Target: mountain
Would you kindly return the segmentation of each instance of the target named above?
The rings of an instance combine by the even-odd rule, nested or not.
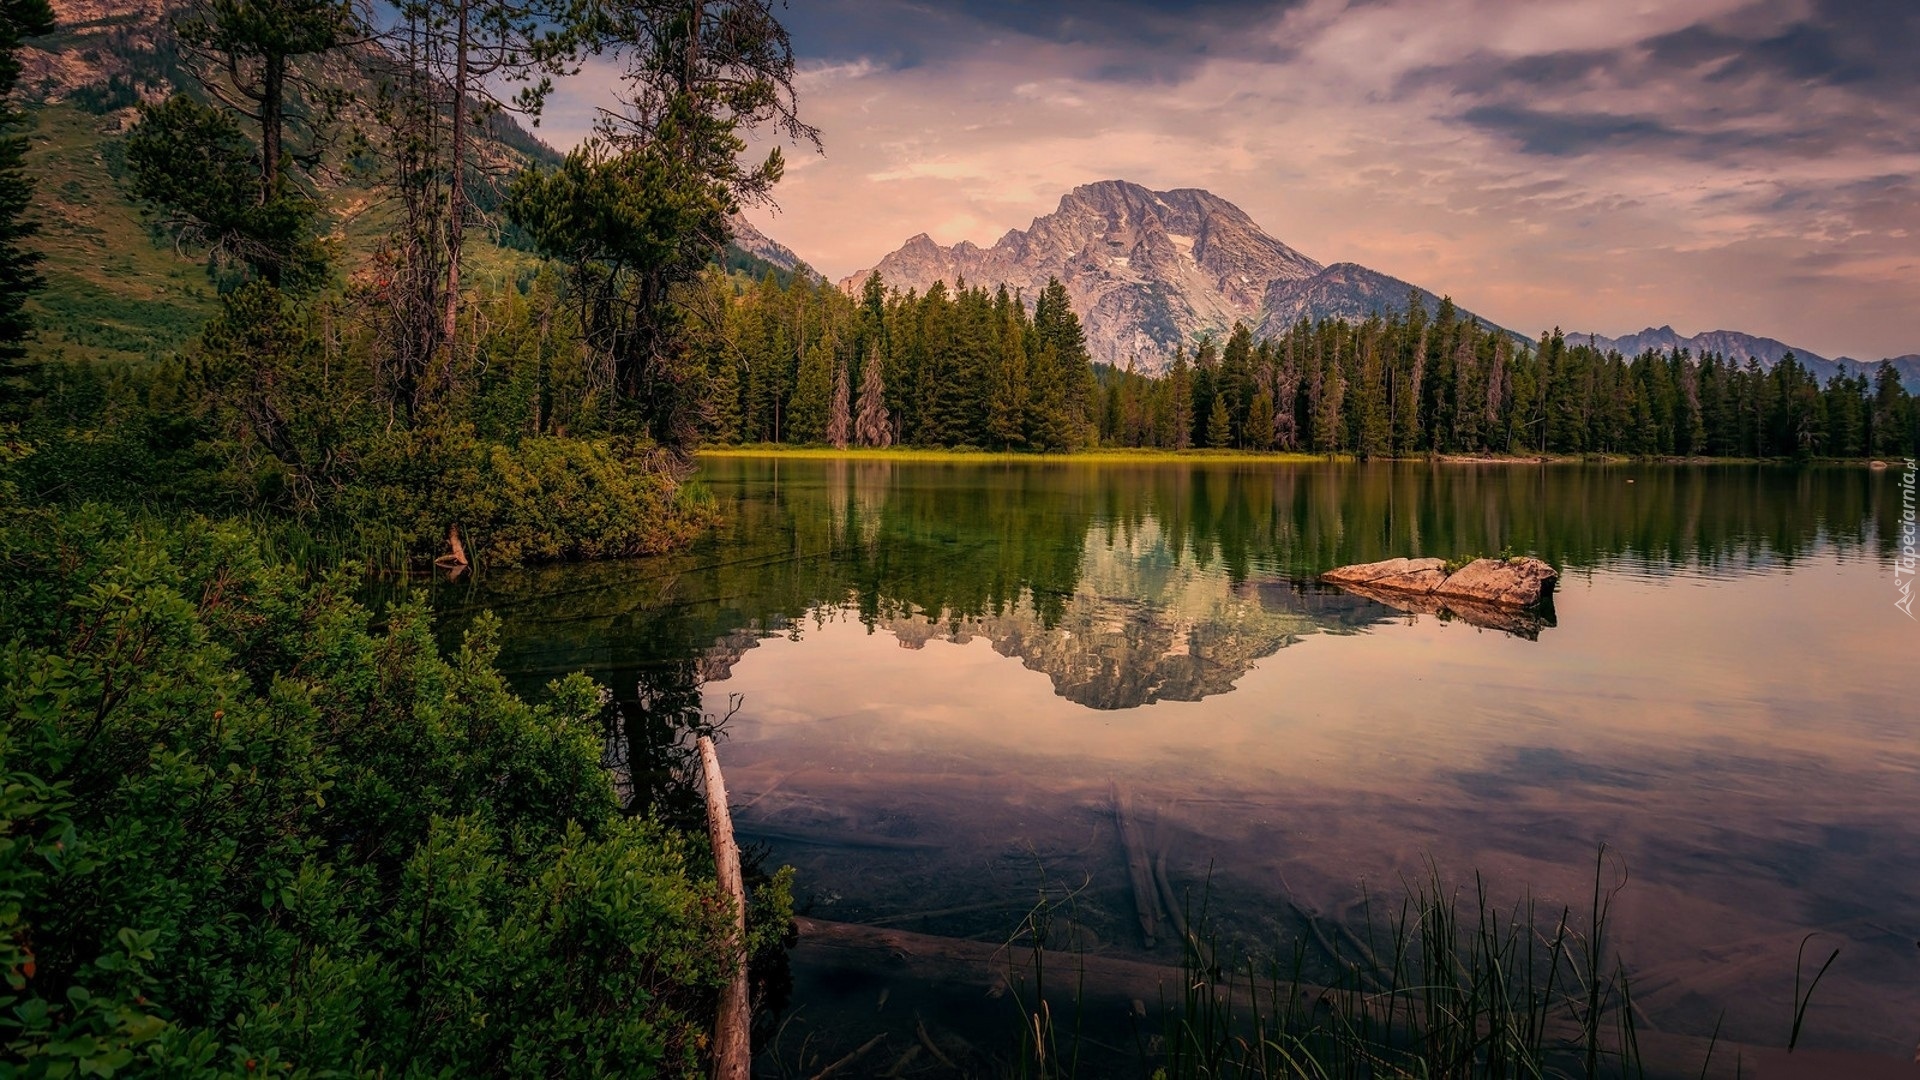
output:
[[[1204,333],[1225,334],[1237,320],[1267,334],[1303,316],[1363,318],[1377,311],[1401,310],[1415,290],[1430,309],[1439,303],[1432,293],[1350,262],[1326,266],[1267,234],[1239,207],[1203,189],[1152,190],[1120,179],[1079,186],[1063,196],[1055,212],[1035,219],[1026,230],[1011,230],[988,249],[964,241],[947,248],[921,233],[869,269],[841,281],[842,288],[855,293],[875,271],[889,287],[924,290],[937,281],[1010,286],[1034,299],[1051,275],[1061,278],[1086,328],[1090,353],[1096,361],[1124,367],[1131,359],[1143,370],[1161,370],[1171,361],[1174,349]]]
[[[1713,354],[1741,363],[1752,357],[1762,368],[1769,368],[1790,353],[1823,383],[1837,374],[1873,376],[1880,362],[1843,357],[1830,359],[1808,349],[1792,346],[1773,338],[1726,330],[1709,331],[1689,336],[1680,334],[1669,324],[1614,338],[1588,333],[1566,334],[1569,343],[1590,343],[1604,351],[1616,351],[1631,358],[1647,351],[1669,352],[1679,349],[1689,350],[1695,358]],[[1888,358],[1910,391],[1920,391],[1920,353]]]
[[[1124,180],[1109,180],[1077,187],[1062,197],[1056,210],[982,248],[967,241],[944,247],[922,232],[869,268],[841,280],[840,288],[855,294],[876,271],[889,288],[924,290],[937,282],[1012,286],[1032,301],[1051,275],[1060,278],[1083,322],[1093,360],[1123,368],[1132,360],[1143,372],[1164,370],[1178,345],[1190,345],[1201,333],[1224,335],[1238,320],[1261,336],[1275,335],[1301,318],[1362,320],[1372,315],[1404,311],[1411,295],[1433,313],[1441,301],[1432,291],[1349,261],[1324,265],[1264,232],[1240,207],[1201,189],[1154,191]],[[1616,338],[1584,333],[1565,335],[1570,342],[1586,342],[1630,356],[1649,350],[1689,349],[1696,356],[1712,353],[1771,366],[1790,351],[1823,381],[1839,373],[1871,375],[1879,362],[1832,358],[1770,338],[1723,330],[1686,336],[1665,325]],[[1920,354],[1890,358],[1909,389],[1920,393]]]
[[[788,247],[768,237],[741,214],[735,213],[729,217],[729,225],[733,235],[729,247],[739,253],[788,274],[803,274],[817,280],[824,279]]]
[[[1871,376],[1880,363],[1890,363],[1899,374],[1902,383],[1910,393],[1920,394],[1920,354],[1906,354],[1901,356],[1887,358],[1882,361],[1864,361],[1846,357],[1837,358],[1834,363],[1838,365],[1848,365]]]
[[[1313,321],[1324,318],[1339,318],[1358,323],[1374,314],[1405,310],[1410,295],[1417,295],[1429,315],[1437,310],[1442,299],[1429,291],[1383,273],[1349,262],[1333,264],[1306,280],[1274,282],[1265,299],[1265,319],[1255,332],[1262,336],[1276,335],[1303,317]]]
[[[1588,333],[1566,334],[1569,343],[1590,343],[1603,351],[1617,351],[1629,357],[1648,351],[1668,352],[1678,349],[1689,349],[1696,357],[1711,353],[1742,361],[1751,356],[1764,366],[1770,366],[1790,352],[1801,362],[1828,363],[1827,359],[1808,350],[1795,348],[1775,339],[1726,330],[1709,331],[1690,336],[1680,335],[1670,324],[1657,328],[1649,327],[1639,332],[1614,338]]]

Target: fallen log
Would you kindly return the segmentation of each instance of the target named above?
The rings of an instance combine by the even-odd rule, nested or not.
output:
[[[708,825],[719,885],[734,907],[733,974],[722,991],[712,1047],[715,1080],[748,1080],[751,1071],[750,1010],[746,932],[746,900],[738,845],[734,837],[723,776],[712,739],[703,735],[698,741],[704,776]]]
[[[1155,947],[1158,935],[1159,900],[1145,846],[1131,817],[1131,798],[1122,794],[1115,783],[1110,781],[1110,795],[1112,811],[1122,848],[1123,860],[1126,865],[1144,947],[1150,949]]]

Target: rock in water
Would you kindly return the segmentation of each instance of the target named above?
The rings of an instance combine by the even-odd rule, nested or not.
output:
[[[1414,594],[1432,593],[1447,578],[1444,560],[1436,558],[1414,559],[1399,558],[1377,562],[1343,567],[1322,574],[1322,581],[1345,586],[1365,586],[1371,589],[1383,589]]]
[[[1534,606],[1551,595],[1558,573],[1548,564],[1532,556],[1509,559],[1478,559],[1448,575],[1443,560],[1401,558],[1338,568],[1322,575],[1322,580],[1377,599],[1380,594],[1396,594],[1408,597],[1425,596],[1483,606],[1522,608]]]
[[[1450,575],[1432,590],[1436,596],[1501,606],[1524,607],[1532,606],[1551,594],[1557,578],[1557,572],[1548,564],[1536,558],[1521,557],[1512,559],[1478,559]]]
[[[1342,591],[1403,611],[1456,618],[1478,627],[1499,630],[1534,641],[1543,628],[1555,625],[1550,596],[1558,574],[1545,562],[1529,557],[1504,560],[1480,558],[1448,576],[1442,559],[1395,559],[1338,568],[1321,575],[1321,580],[1339,587]]]

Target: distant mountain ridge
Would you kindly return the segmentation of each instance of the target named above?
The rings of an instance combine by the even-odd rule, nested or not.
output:
[[[1711,354],[1743,364],[1750,357],[1763,367],[1770,367],[1789,354],[1824,382],[1836,374],[1872,376],[1882,361],[1867,361],[1846,357],[1829,358],[1804,348],[1794,347],[1776,339],[1727,330],[1712,330],[1689,336],[1680,334],[1669,324],[1614,338],[1590,333],[1565,334],[1569,343],[1589,343],[1604,351],[1615,351],[1630,357],[1649,351],[1664,352],[1687,350],[1696,358]],[[1909,390],[1920,391],[1920,353],[1887,358]]]

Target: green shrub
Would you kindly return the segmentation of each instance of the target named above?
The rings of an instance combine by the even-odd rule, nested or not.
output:
[[[368,454],[364,478],[342,496],[344,517],[355,522],[384,522],[415,552],[444,552],[449,527],[459,527],[473,558],[491,566],[653,554],[684,544],[715,517],[711,496],[682,495],[671,468],[641,446],[621,440],[533,437],[514,444],[478,441],[464,428],[441,434],[397,433]]]
[[[247,527],[196,521],[167,526],[91,506],[56,512],[12,506],[0,519],[0,964],[0,1035],[11,1075],[148,1072],[188,1075],[677,1075],[695,1072],[723,966],[728,907],[717,896],[705,842],[621,814],[600,759],[605,692],[580,674],[552,683],[543,705],[514,696],[493,665],[495,624],[483,618],[451,656],[437,650],[424,600],[400,603],[377,632],[349,571],[316,576],[268,563]],[[776,949],[790,913],[786,875],[757,890],[752,946]],[[545,479],[544,457],[520,466]]]

